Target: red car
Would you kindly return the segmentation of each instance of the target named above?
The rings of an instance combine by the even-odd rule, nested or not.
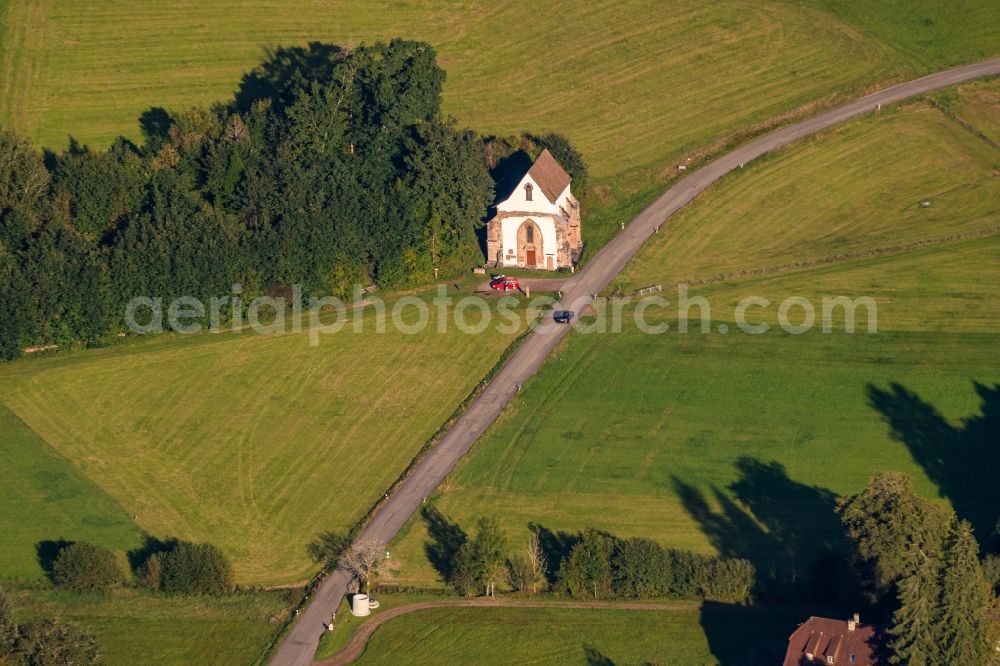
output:
[[[491,278],[490,286],[493,290],[500,291],[505,293],[511,291],[520,291],[520,284],[517,278],[502,275],[498,275]]]

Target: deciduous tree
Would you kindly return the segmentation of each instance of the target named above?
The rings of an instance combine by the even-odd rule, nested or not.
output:
[[[384,544],[374,540],[367,540],[353,545],[345,551],[340,561],[342,566],[362,583],[365,593],[370,593],[374,583],[378,580],[384,560]]]

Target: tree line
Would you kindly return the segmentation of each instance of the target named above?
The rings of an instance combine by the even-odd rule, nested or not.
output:
[[[222,319],[259,295],[283,295],[296,283],[306,295],[345,295],[358,283],[392,286],[429,279],[435,267],[445,276],[482,262],[477,231],[494,196],[490,168],[516,148],[550,148],[585,179],[585,168],[578,154],[560,135],[485,140],[440,114],[444,75],[429,44],[396,39],[347,51],[321,44],[281,49],[246,77],[232,101],[176,113],[151,108],[139,121],[144,135],[140,146],[120,137],[105,152],[94,151],[71,140],[66,151],[40,153],[27,140],[0,129],[0,358],[13,358],[29,345],[101,345],[122,330],[125,305],[131,298],[226,297],[235,283],[242,286],[241,300],[230,299]]]
[[[545,592],[580,598],[698,598],[731,603],[744,603],[750,600],[757,576],[753,565],[745,559],[720,557],[664,547],[651,539],[640,537],[623,538],[596,529],[586,529],[576,534],[556,533],[534,525],[526,542],[511,547],[496,517],[482,517],[477,521],[473,535],[468,535],[456,525],[450,525],[444,544],[428,544],[428,553],[445,582],[461,595],[494,595],[498,587],[529,594]],[[440,524],[443,518],[430,508],[423,513]]]

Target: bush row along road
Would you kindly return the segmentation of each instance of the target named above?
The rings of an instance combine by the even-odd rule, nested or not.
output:
[[[724,175],[761,156],[801,138],[904,99],[982,77],[1000,74],[1000,57],[978,63],[943,71],[887,88],[814,117],[777,130],[731,151],[677,182],[626,226],[624,230],[596,254],[582,270],[563,284],[563,308],[577,310],[608,285],[643,244],[667,219]],[[532,376],[571,328],[548,320],[528,336],[506,364],[438,444],[423,457],[395,493],[382,505],[358,537],[358,541],[374,540],[387,544],[500,413],[518,388]],[[276,652],[271,662],[272,666],[305,666],[311,663],[320,637],[352,582],[347,571],[338,568],[319,585],[309,606],[305,609]]]

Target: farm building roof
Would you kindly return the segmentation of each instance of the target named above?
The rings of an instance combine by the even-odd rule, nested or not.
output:
[[[814,664],[827,664],[851,666],[873,666],[879,663],[877,659],[879,636],[874,626],[847,621],[813,616],[797,628],[790,638],[783,666],[804,666]]]

